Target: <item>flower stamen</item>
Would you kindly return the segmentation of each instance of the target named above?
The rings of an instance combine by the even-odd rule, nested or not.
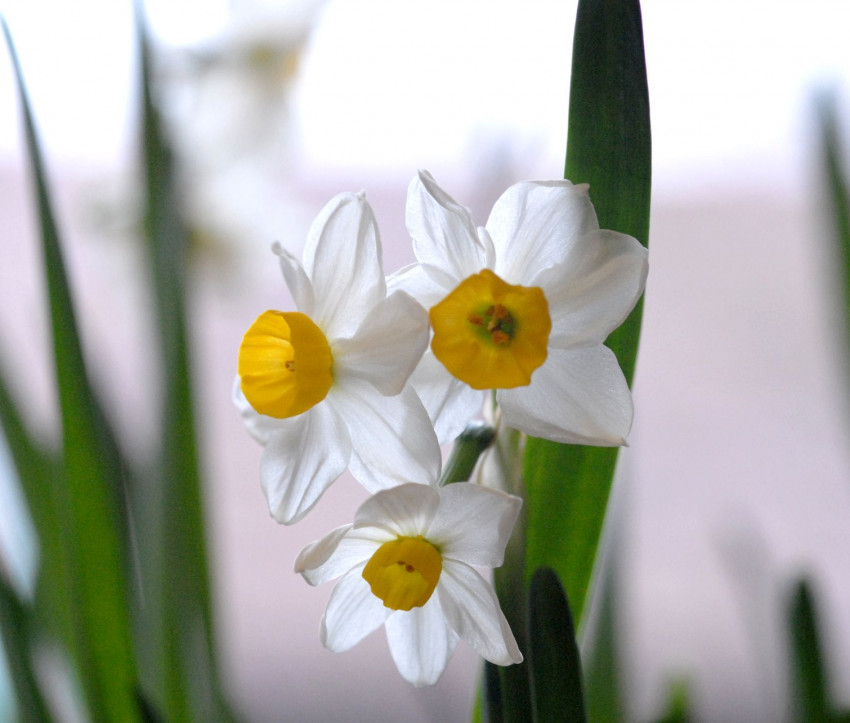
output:
[[[548,304],[541,288],[508,284],[492,271],[486,269],[467,278],[429,311],[434,334],[431,346],[435,355],[455,377],[477,389],[513,388],[530,384],[532,372],[545,362],[551,323]]]

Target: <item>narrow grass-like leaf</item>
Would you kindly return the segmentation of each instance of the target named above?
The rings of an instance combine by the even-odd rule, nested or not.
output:
[[[62,429],[62,460],[56,509],[61,515],[59,526],[66,551],[67,604],[74,625],[73,656],[93,720],[137,720],[133,691],[137,685],[129,624],[123,532],[123,473],[117,447],[92,392],[79,340],[75,315],[31,109],[9,31],[4,22],[3,29],[13,62],[22,109],[28,154],[35,187],[51,323],[57,388]]]
[[[0,371],[0,427],[9,448],[12,461],[26,501],[26,506],[36,531],[38,554],[38,565],[33,606],[33,614],[44,632],[64,645],[73,644],[72,622],[67,601],[68,592],[66,576],[68,563],[68,552],[64,544],[60,511],[57,507],[61,466],[55,454],[46,450],[28,429],[6,381],[6,374]]]
[[[529,648],[528,652],[533,706],[533,720],[540,723],[559,721],[579,723],[587,720],[585,708],[580,657],[569,603],[555,571],[545,567],[536,569],[531,579],[529,598]]]
[[[821,97],[817,108],[820,126],[821,160],[824,175],[826,199],[825,210],[827,214],[833,241],[835,266],[838,270],[838,280],[842,296],[843,326],[841,332],[845,348],[845,364],[850,371],[850,187],[845,166],[845,150],[839,130],[839,124],[835,97],[831,94]]]
[[[792,684],[794,711],[799,721],[811,723],[830,720],[829,696],[817,620],[811,591],[806,580],[801,580],[795,587],[791,601],[789,621],[792,661]]]
[[[630,234],[646,245],[648,236],[651,164],[649,108],[640,9],[638,0],[579,0],[574,40],[566,176],[575,183],[590,182],[590,196],[595,206],[601,227]],[[528,439],[525,461],[528,509],[527,571],[546,565],[555,569],[564,585],[577,621],[581,621],[617,458],[617,449],[561,445],[538,439]],[[634,373],[642,307],[639,303],[628,319],[606,342],[615,352],[630,383]]]
[[[225,713],[215,664],[209,576],[196,437],[187,328],[185,286],[189,258],[188,235],[179,211],[179,188],[172,155],[152,95],[150,47],[140,10],[138,23],[141,66],[143,151],[146,195],[145,224],[159,336],[163,383],[161,413],[161,461],[156,477],[157,489],[150,491],[152,528],[157,534],[146,538],[155,563],[147,578],[154,599],[152,666],[162,677],[154,684],[163,698],[158,703],[166,719],[222,720]]]
[[[50,720],[46,706],[34,672],[31,651],[31,625],[32,615],[28,607],[19,597],[2,570],[0,568],[0,637],[2,641],[0,648],[4,650],[16,697],[18,720],[24,723],[39,723]]]
[[[603,549],[599,562],[600,575],[594,590],[593,615],[589,615],[582,642],[582,650],[585,656],[585,696],[588,718],[596,723],[617,723],[624,718],[621,686],[620,681],[622,666],[619,646],[623,637],[618,635],[617,614],[619,606],[620,572],[620,551],[619,544],[621,537],[618,530],[614,529],[604,536]]]

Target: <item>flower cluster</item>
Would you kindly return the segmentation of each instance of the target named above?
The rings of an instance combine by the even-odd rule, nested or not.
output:
[[[485,389],[493,391],[502,425],[558,442],[613,446],[625,443],[634,412],[626,380],[604,340],[627,316],[643,291],[647,270],[647,250],[630,236],[600,228],[586,187],[565,181],[523,182],[510,187],[495,204],[485,227],[476,227],[469,213],[421,170],[409,187],[406,220],[417,262],[385,278],[377,224],[364,194],[342,193],[328,203],[311,226],[301,263],[279,245],[273,246],[297,311],[264,311],[245,333],[239,352],[234,398],[249,431],[264,447],[259,475],[273,518],[286,525],[300,520],[346,469],[373,495],[357,511],[354,521],[303,549],[294,568],[312,585],[340,577],[321,623],[321,642],[332,651],[346,650],[384,623],[392,656],[402,676],[416,686],[436,683],[461,637],[485,659],[503,666],[523,659],[490,584],[473,568],[500,567],[522,500],[478,483],[440,485],[441,445],[455,438],[482,410]]]

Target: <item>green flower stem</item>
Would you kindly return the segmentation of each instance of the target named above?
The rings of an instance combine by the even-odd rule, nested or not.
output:
[[[438,486],[443,486],[451,483],[468,481],[480,456],[492,443],[495,437],[495,430],[486,424],[476,422],[468,425],[455,441],[450,457],[445,465]]]

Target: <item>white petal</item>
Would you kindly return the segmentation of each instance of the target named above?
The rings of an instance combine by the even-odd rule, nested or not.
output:
[[[369,586],[362,576],[364,564],[350,570],[337,584],[331,595],[322,621],[320,637],[323,645],[333,652],[340,652],[350,649],[382,624],[391,611],[383,605],[382,601],[372,594]]]
[[[468,209],[459,204],[437,185],[430,173],[420,170],[409,186],[406,210],[406,224],[413,241],[414,251],[420,263],[436,266],[458,281],[462,280],[484,268],[487,262],[486,251],[480,240]]]
[[[575,243],[569,256],[565,262],[541,272],[531,284],[544,289],[552,322],[551,342],[561,346],[582,344],[589,341],[602,343],[611,331],[623,322],[643,292],[648,268],[647,251],[635,238],[613,231],[599,230],[590,233]]]
[[[427,311],[405,292],[399,291],[392,294],[373,308],[352,337],[335,341],[333,346],[334,374],[339,384],[344,384],[343,376],[349,374],[369,382],[383,394],[390,395],[399,394],[427,348],[429,340],[429,323]]]
[[[348,524],[332,531],[319,540],[308,545],[300,552],[295,564],[295,572],[301,574],[309,584],[316,585],[336,578],[358,565],[367,561],[382,544],[398,536],[381,529],[371,527],[354,530],[352,525]]]
[[[337,409],[347,425],[352,447],[349,469],[355,478],[371,492],[408,482],[432,484],[438,479],[441,465],[441,452],[427,412],[412,387],[406,386],[399,395],[390,397],[378,393],[370,384],[349,378],[346,384],[337,384],[326,399]]]
[[[530,386],[499,390],[497,396],[505,424],[535,436],[564,443],[616,446],[624,444],[632,423],[633,406],[630,392],[613,351],[599,344],[588,347],[564,350],[551,348],[545,364],[535,371]]]
[[[279,264],[288,288],[298,310],[307,315],[312,317],[314,313],[314,297],[312,284],[305,271],[298,260],[278,243],[272,245],[272,251],[279,256]]]
[[[522,504],[520,498],[492,489],[469,483],[448,484],[440,490],[440,506],[430,525],[423,535],[439,547],[442,556],[477,566],[498,567],[503,563],[505,547],[511,535]]]
[[[330,339],[349,336],[354,333],[367,312],[387,294],[381,259],[381,249],[376,220],[364,194],[343,193],[338,195],[325,206],[311,227],[304,251],[305,268],[312,280],[314,296],[314,312],[313,319]]]
[[[336,578],[356,565],[366,561],[377,547],[373,541],[366,550],[365,540],[358,540],[358,545],[346,545],[347,535],[352,529],[352,524],[347,524],[333,530],[320,539],[303,548],[296,559],[293,570],[302,575],[309,584],[314,585]]]
[[[523,657],[499,605],[498,600],[491,586],[471,567],[459,562],[445,561],[437,589],[446,619],[457,634],[485,659],[495,664],[504,665],[522,662]]]
[[[233,400],[248,431],[258,442],[264,446],[268,444],[269,440],[274,433],[285,428],[287,420],[281,420],[259,414],[250,404],[245,397],[241,389],[241,383],[238,375],[234,381],[233,394]]]
[[[356,512],[354,524],[355,529],[373,527],[385,530],[397,536],[415,536],[422,533],[430,523],[439,505],[439,492],[431,486],[415,484],[405,484],[375,494],[364,502]]]
[[[489,269],[493,269],[496,261],[496,252],[494,243],[490,234],[486,228],[478,226],[476,230],[480,242],[485,251],[485,266]]]
[[[443,271],[438,267],[427,264],[414,263],[401,269],[387,278],[387,294],[397,290],[404,291],[409,294],[427,309],[437,304],[458,285],[459,280]]]
[[[485,393],[470,386],[454,377],[436,357],[429,350],[424,356],[410,378],[410,382],[427,410],[440,445],[454,440],[473,419],[480,416],[485,397]]]
[[[495,271],[508,283],[526,285],[540,271],[565,259],[574,243],[588,232],[599,228],[595,212],[588,196],[586,184],[575,186],[569,180],[540,182],[528,181],[512,185],[495,203],[486,226],[495,244],[497,261]]]
[[[317,577],[314,573],[323,567],[331,557],[345,537],[346,533],[352,529],[352,524],[346,524],[333,530],[318,540],[305,546],[297,556],[294,566],[294,571],[301,574],[308,573],[304,576],[311,585],[317,585],[319,581],[313,581]],[[345,569],[350,569],[352,565]]]
[[[424,607],[413,608],[409,611],[396,611],[386,621],[386,633],[391,655],[402,677],[416,687],[421,687],[435,684],[445,669],[456,647],[458,636],[447,624],[437,595],[433,595]]]
[[[280,421],[286,424],[272,435],[262,455],[260,472],[261,482],[272,516],[282,524],[292,524],[305,515],[323,493],[347,468],[351,450],[351,442],[345,425],[328,403],[323,402],[297,417]]]

